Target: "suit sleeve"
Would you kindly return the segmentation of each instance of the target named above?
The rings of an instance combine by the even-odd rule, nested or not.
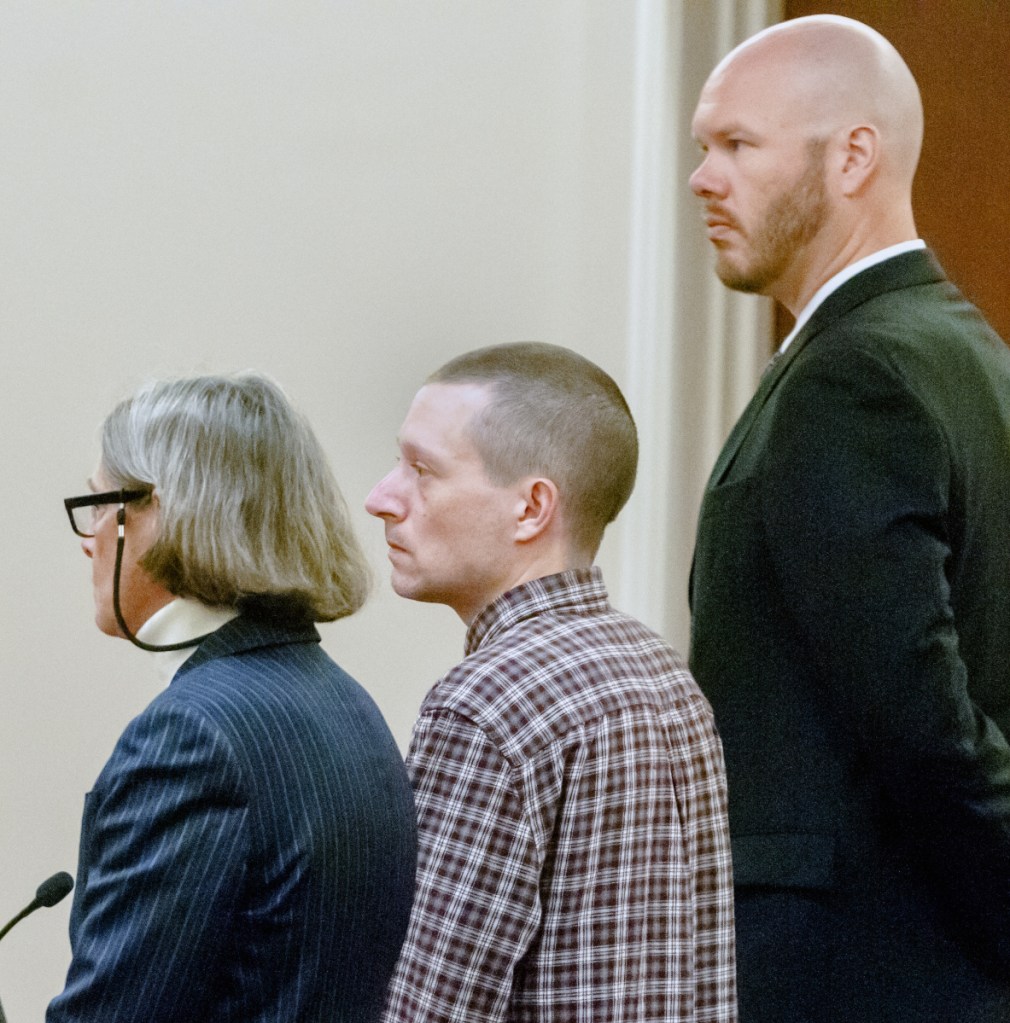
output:
[[[144,712],[124,733],[86,804],[78,895],[71,917],[73,956],[64,992],[50,1004],[46,1023],[103,1020],[144,1023],[201,1018],[201,998],[219,955],[220,936],[229,930],[221,923],[231,914],[246,858],[246,810],[239,771],[230,748],[217,731],[190,711],[164,706]]]
[[[970,697],[970,681],[960,650],[948,572],[953,564],[950,528],[957,469],[944,431],[894,369],[867,353],[851,358],[810,360],[802,369],[803,377],[784,392],[770,442],[769,471],[761,487],[764,517],[786,607],[793,609],[798,632],[821,671],[810,683],[822,688],[826,704],[867,770],[873,773],[913,856],[933,878],[933,888],[976,943],[1006,968],[1010,967],[1010,756],[1005,735]]]

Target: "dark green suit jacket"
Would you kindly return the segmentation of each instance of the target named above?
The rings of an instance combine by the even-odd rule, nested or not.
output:
[[[737,903],[741,1022],[837,1019],[966,1023],[1010,1018],[1010,531],[1010,351],[948,281],[930,254],[920,251],[897,256],[854,277],[825,301],[762,382],[717,462],[702,505],[692,580],[692,670],[714,706],[727,761]]]

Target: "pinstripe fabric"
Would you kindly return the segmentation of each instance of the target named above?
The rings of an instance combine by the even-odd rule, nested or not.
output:
[[[169,687],[127,728],[85,803],[76,894],[71,917],[72,961],[65,990],[49,1007],[47,1021],[188,1021],[326,1021],[375,1019],[406,925],[413,886],[415,843],[410,787],[394,742],[373,702],[321,649],[313,627],[293,629],[237,618],[213,634],[180,669]]]
[[[594,568],[536,580],[503,595],[473,622],[467,636],[467,658],[434,686],[422,706],[408,757],[419,823],[418,887],[408,935],[387,998],[386,1023],[420,1023],[437,1020],[478,1021],[727,1023],[736,1018],[731,872],[721,749],[709,707],[674,651],[645,627],[610,608],[599,571]]]

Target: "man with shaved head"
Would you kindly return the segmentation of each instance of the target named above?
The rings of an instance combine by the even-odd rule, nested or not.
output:
[[[438,369],[417,392],[398,433],[398,463],[370,492],[365,508],[384,523],[394,591],[407,599],[447,604],[467,623],[466,656],[428,691],[412,733],[406,766],[414,789],[419,834],[417,884],[408,932],[387,995],[383,1023],[737,1023],[730,854],[723,760],[710,706],[671,648],[643,625],[611,608],[595,557],[605,531],[632,493],[639,455],[636,427],[619,387],[602,369],[570,349],[534,341],[495,345],[460,354]]]
[[[741,1023],[814,1023],[818,1021],[968,1023],[1010,1019],[1010,459],[1010,351],[949,281],[915,229],[910,193],[924,127],[915,79],[890,43],[865,25],[840,17],[818,16],[783,22],[744,42],[715,68],[701,92],[692,127],[703,154],[690,185],[701,202],[719,277],[730,288],[774,297],[797,318],[715,465],[701,509],[692,579],[692,670],[714,706],[727,761],[733,846]]]

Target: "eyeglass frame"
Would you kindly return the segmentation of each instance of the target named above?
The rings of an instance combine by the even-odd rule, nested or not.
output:
[[[78,528],[74,515],[74,511],[79,508],[92,506],[96,507],[111,504],[119,504],[124,507],[126,503],[152,496],[152,489],[123,489],[119,490],[88,494],[77,497],[64,498],[64,503],[74,534],[85,539],[90,539],[94,537],[94,533],[83,532]]]
[[[151,496],[154,488],[138,489],[123,489],[98,493],[63,499],[74,534],[86,539],[93,538],[94,534],[82,533],[78,528],[73,515],[75,508],[113,504],[120,504],[117,516],[117,539],[116,556],[113,577],[113,607],[117,622],[123,635],[137,647],[151,652],[175,651],[197,646],[209,637],[210,633],[171,644],[150,644],[138,639],[128,627],[123,615],[120,600],[120,583],[125,537],[125,507],[127,503]]]

